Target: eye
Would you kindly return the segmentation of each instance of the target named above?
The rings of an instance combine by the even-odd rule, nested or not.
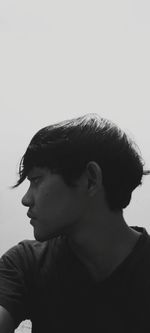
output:
[[[38,184],[39,181],[41,177],[39,176],[35,176],[37,177],[33,177],[28,180],[32,183],[30,184]]]

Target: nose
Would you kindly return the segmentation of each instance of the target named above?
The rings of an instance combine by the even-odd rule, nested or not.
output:
[[[30,188],[28,190],[23,197],[21,201],[23,205],[27,207],[31,207],[33,204],[33,196],[32,196]]]

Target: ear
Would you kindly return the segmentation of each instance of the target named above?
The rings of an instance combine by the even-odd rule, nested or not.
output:
[[[86,174],[88,182],[88,189],[90,196],[92,196],[96,194],[102,187],[102,172],[100,166],[94,161],[89,161],[86,167]]]

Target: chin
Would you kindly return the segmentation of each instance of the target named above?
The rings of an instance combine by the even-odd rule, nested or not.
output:
[[[61,235],[61,233],[59,232],[54,232],[50,234],[46,234],[45,236],[45,234],[41,234],[36,232],[34,232],[35,241],[36,240],[40,242],[48,241],[49,240],[57,237]]]

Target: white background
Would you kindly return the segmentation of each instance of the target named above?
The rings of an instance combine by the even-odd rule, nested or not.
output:
[[[58,0],[0,0],[0,135],[0,164],[1,168],[0,177],[0,254],[21,240],[28,238],[33,240],[33,231],[26,216],[26,209],[19,203],[27,187],[26,182],[17,189],[11,191],[9,186],[13,185],[17,178],[17,170],[20,159],[24,153],[30,140],[37,130],[51,123],[92,112],[96,112],[102,116],[111,119],[128,132],[135,140],[139,146],[146,163],[145,167],[150,168],[150,18],[150,4],[148,0],[97,0],[78,0],[74,1]],[[137,189],[133,194],[132,202],[124,213],[128,224],[143,226],[150,232],[150,212],[149,208],[150,176],[146,176],[143,186]]]

